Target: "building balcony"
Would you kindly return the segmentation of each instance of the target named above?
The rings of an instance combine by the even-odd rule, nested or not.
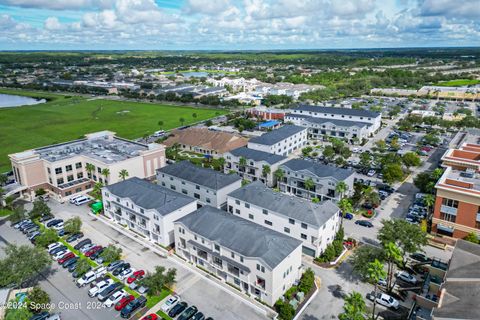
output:
[[[441,212],[446,213],[452,215],[457,215],[457,208],[451,207],[445,205],[441,205],[440,210]]]

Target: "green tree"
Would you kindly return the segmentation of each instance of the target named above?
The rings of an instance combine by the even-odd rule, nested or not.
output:
[[[38,197],[46,194],[46,190],[44,188],[40,188],[36,190],[35,191],[35,196]]]
[[[285,302],[279,299],[275,304],[275,310],[277,311],[279,319],[282,320],[291,320],[293,319],[295,314],[295,310],[292,305],[289,304],[291,303]]]
[[[435,203],[435,196],[431,194],[426,194],[423,200],[425,205],[427,208],[428,213],[430,214]]]
[[[262,176],[266,178],[271,172],[271,167],[268,165],[263,165],[262,168]]]
[[[80,275],[82,275],[89,271],[91,267],[86,258],[81,258],[83,259],[79,259],[77,264],[75,268],[75,272],[76,272]]]
[[[340,199],[343,198],[343,197],[348,190],[349,188],[347,184],[343,181],[339,181],[341,182],[338,182],[335,188],[335,191],[340,194]]]
[[[344,298],[343,314],[342,312],[339,316],[339,320],[366,320],[364,315],[366,312],[366,304],[361,294],[355,291],[352,292]]]
[[[105,185],[108,185],[108,179],[110,175],[110,170],[107,168],[105,168],[101,170],[101,174],[104,176],[105,180]]]
[[[82,222],[80,218],[78,217],[73,217],[65,221],[64,225],[64,229],[65,233],[71,234],[75,234],[80,232],[82,224]]]
[[[404,164],[407,168],[420,166],[422,162],[420,158],[416,153],[412,152],[408,152],[403,155],[402,160]]]
[[[221,157],[217,159],[217,162],[219,166],[219,171],[222,171],[223,172],[226,160],[224,159],[226,158]]]
[[[93,177],[92,176],[92,174],[95,170],[95,166],[93,164],[87,163],[85,167],[86,170],[89,178]]]
[[[122,249],[113,245],[108,245],[104,250],[100,255],[100,257],[105,261],[103,262],[109,263],[120,259],[122,254]]]
[[[311,179],[310,177],[306,179],[304,183],[304,186],[307,191],[308,198],[309,198],[311,197],[310,190],[311,192],[313,188],[314,190],[315,184],[312,178]]]
[[[49,304],[50,302],[50,298],[47,292],[46,292],[41,288],[39,286],[35,286],[28,294],[27,299],[28,297],[28,307],[31,312],[36,313],[47,310],[46,308],[41,308],[41,306],[45,306]]]
[[[14,308],[6,308],[5,320],[29,320],[33,315],[28,308],[24,307],[16,307],[18,308],[12,307]]]
[[[148,133],[144,133],[142,136],[142,137],[145,142],[146,144],[148,140],[148,139],[150,136],[150,134]]]
[[[155,272],[151,273],[147,273],[147,275],[140,281],[142,285],[149,287],[151,291],[154,295],[159,295],[162,290],[166,287],[171,287],[175,283],[176,273],[176,269],[172,268],[167,270],[162,266],[155,266]]]
[[[180,116],[179,121],[183,127],[185,120],[182,116],[181,118]]]
[[[22,207],[24,206],[19,206],[15,208],[14,207],[13,213],[9,215],[8,219],[10,220],[12,224],[24,219],[28,216],[27,215],[26,210]]]
[[[43,215],[49,215],[51,214],[51,210],[45,202],[41,199],[36,199],[33,203],[33,207],[31,211],[29,212],[29,216],[31,219],[35,219],[40,217]]]
[[[160,120],[159,120],[157,124],[158,124],[158,126],[162,129],[164,125],[164,121]]]
[[[273,172],[275,173],[273,174],[276,179],[277,183],[278,186],[278,182],[282,181],[284,177],[284,171],[280,168],[279,168]]]
[[[48,228],[44,230],[44,232],[39,235],[35,238],[35,245],[39,247],[45,248],[50,244],[58,241],[59,237],[56,231],[52,229]]]
[[[197,113],[192,113],[192,116],[195,120],[197,117]]]
[[[383,175],[383,180],[388,183],[390,184],[399,181],[403,178],[403,172],[400,164],[387,164],[383,169],[382,171]]]
[[[6,286],[12,284],[19,286],[32,279],[51,265],[52,261],[47,253],[44,249],[22,245],[18,246],[13,244],[8,244],[4,250],[5,252],[5,257],[0,260],[0,286]]]
[[[353,253],[350,259],[354,272],[364,279],[368,279],[368,269],[369,263],[373,262],[376,258],[380,261],[384,261],[384,253],[383,248],[376,247],[367,245],[363,245],[356,249]]]
[[[393,219],[391,220],[382,220],[383,227],[379,231],[377,237],[380,242],[384,245],[391,243],[396,244],[402,252],[403,264],[405,266],[407,254],[422,251],[423,246],[427,245],[427,235],[419,226],[411,224],[402,219]]]
[[[370,168],[371,164],[372,158],[371,154],[367,152],[364,152],[360,154],[360,160],[359,164],[364,168]]]
[[[305,294],[309,293],[311,291],[315,284],[315,275],[314,271],[310,268],[308,268],[303,274],[299,282],[298,287],[299,291],[303,292]]]
[[[313,150],[313,148],[309,146],[308,146],[304,148],[302,148],[301,152],[302,150],[302,154],[304,157],[308,157]]]
[[[0,174],[0,186],[1,186],[5,185],[8,180],[8,178],[6,174]]]
[[[128,171],[126,169],[122,169],[119,173],[119,178],[121,178],[124,182],[126,179],[129,175]]]
[[[343,220],[346,214],[349,213],[353,212],[353,206],[350,199],[346,198],[342,198],[338,203],[338,207],[340,208],[341,214],[341,227],[343,224]]]
[[[245,167],[247,164],[247,160],[246,158],[242,156],[242,157],[239,158],[239,166],[245,168]]]
[[[333,147],[331,146],[326,146],[323,151],[323,153],[322,153],[326,161],[331,162],[333,159],[335,155],[335,151]]]
[[[387,274],[385,270],[384,269],[384,265],[377,259],[373,260],[375,261],[369,263],[368,266],[368,272],[367,276],[369,280],[369,282],[373,284],[374,286],[374,297],[373,302],[372,319],[375,319],[376,300],[378,288],[378,283],[380,279],[384,279],[385,278]]]
[[[402,263],[402,253],[398,246],[392,242],[390,242],[384,245],[384,254],[385,260],[387,264],[387,289],[390,293],[392,291],[393,287],[392,279],[393,279],[395,265],[398,265]]]
[[[477,244],[479,244],[480,242],[479,238],[476,233],[472,232],[470,233],[466,236],[465,235],[464,240]]]
[[[386,150],[387,146],[386,142],[383,140],[379,140],[375,142],[375,145],[378,151],[380,152],[384,152]]]

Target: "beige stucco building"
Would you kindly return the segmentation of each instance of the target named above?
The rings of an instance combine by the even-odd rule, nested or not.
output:
[[[95,182],[106,184],[112,184],[121,180],[119,174],[124,168],[128,173],[128,177],[149,178],[154,177],[157,169],[165,166],[165,149],[163,145],[153,143],[147,145],[117,137],[114,132],[107,131],[85,134],[85,138],[26,151],[9,155],[18,187],[10,193],[18,193],[26,199],[32,199],[36,190],[42,188],[48,191],[50,195],[60,200],[73,195],[87,191],[92,188]],[[104,169],[108,169],[109,174],[105,175]]]

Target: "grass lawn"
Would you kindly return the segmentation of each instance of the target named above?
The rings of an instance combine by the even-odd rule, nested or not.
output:
[[[435,85],[442,86],[463,86],[480,84],[480,80],[472,79],[455,79],[457,80],[443,81],[438,83]]]
[[[8,209],[4,208],[0,209],[0,217],[10,216],[8,215],[12,214],[12,211]]]
[[[161,316],[164,320],[171,320],[173,319],[162,311],[160,309],[158,312],[157,310],[157,315]]]
[[[159,296],[153,296],[147,295],[147,303],[146,305],[149,310],[151,308],[161,301],[166,297],[171,294],[171,293],[172,292],[167,289],[163,289]]]
[[[229,112],[225,110],[195,108],[170,105],[96,99],[92,100],[88,98],[77,96],[69,96],[46,93],[5,89],[0,89],[0,93],[30,96],[50,99],[47,103],[31,106],[0,109],[0,162],[0,173],[10,169],[10,164],[7,155],[29,149],[81,138],[84,134],[104,130],[110,130],[115,132],[121,137],[129,139],[138,138],[147,133],[152,133],[161,129],[170,129],[181,126],[180,117],[185,120],[184,125],[211,118]],[[160,128],[157,123],[162,120],[165,124]],[[192,117],[195,112],[198,118]]]

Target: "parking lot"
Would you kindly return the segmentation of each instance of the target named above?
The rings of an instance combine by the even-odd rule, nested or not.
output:
[[[111,228],[88,214],[88,207],[68,204],[61,204],[50,200],[49,205],[54,215],[65,220],[78,215],[83,221],[82,229],[86,237],[92,239],[95,243],[103,245],[114,244],[123,250],[122,259],[126,260],[137,269],[143,269],[147,271],[153,271],[157,265],[177,269],[176,284],[174,290],[185,301],[190,305],[194,305],[207,316],[217,319],[263,319],[267,318],[261,309],[244,298],[240,298],[221,287],[221,285],[208,280],[198,272],[193,272],[168,258],[163,257],[153,251],[134,241],[125,235]],[[88,298],[86,291],[85,297]]]

